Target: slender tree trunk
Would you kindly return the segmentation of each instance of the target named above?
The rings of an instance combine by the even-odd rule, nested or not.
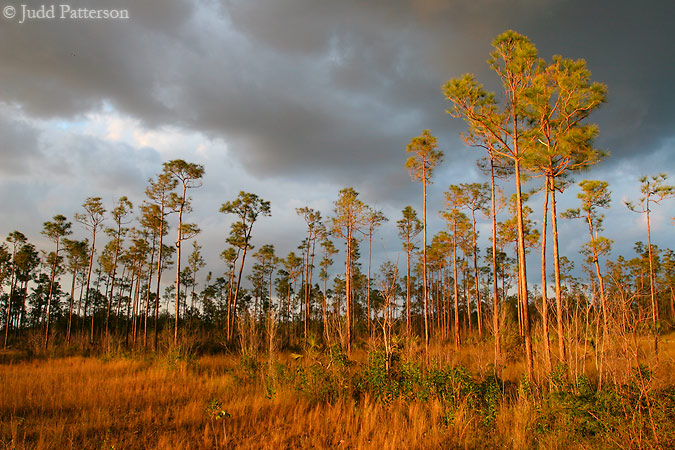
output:
[[[245,263],[245,259],[248,247],[248,243],[250,238],[250,235],[252,224],[247,229],[243,251],[241,264],[239,270],[236,287],[234,293],[233,305],[232,318],[232,322],[230,328],[230,334],[227,339],[231,339],[233,335],[234,324],[236,316],[236,312],[238,296],[243,269]]]
[[[327,343],[328,341],[328,333],[327,310],[327,272],[326,275],[323,279],[324,283],[323,296],[323,325],[324,337]]]
[[[458,350],[460,346],[459,313],[459,297],[458,280],[457,257],[457,233],[456,218],[453,222],[453,265],[454,287],[454,335],[455,349]]]
[[[228,291],[227,314],[227,319],[226,334],[228,341],[230,338],[231,313],[232,305],[232,296],[234,280],[235,273],[236,267],[236,262],[238,261],[240,249],[238,248],[236,258],[232,261],[232,265],[228,285]]]
[[[134,297],[134,305],[133,312],[134,310],[133,319],[133,343],[135,348],[136,345],[141,314],[140,311],[140,292],[142,273],[142,263],[139,262],[137,283],[135,292]]]
[[[106,340],[109,336],[109,323],[110,313],[112,305],[112,301],[111,300],[113,295],[114,283],[114,274],[113,274],[110,281],[106,287],[105,293],[106,301],[106,310],[105,329],[104,333]]]
[[[141,283],[141,272],[139,267],[138,275],[136,279],[136,288],[134,291],[131,310],[131,342],[135,349],[136,345],[136,340],[137,320],[139,311],[138,310],[138,295]]]
[[[162,254],[164,227],[164,219],[165,215],[164,210],[164,204],[161,205],[160,213],[159,240],[158,249],[157,272],[156,270],[157,277],[154,319],[154,350],[158,351],[159,325],[160,292]]]
[[[307,305],[308,317],[311,325],[312,303],[312,285],[314,262],[315,250],[316,238],[316,234],[312,241],[312,247],[311,254],[309,262],[308,283],[309,287],[308,288],[308,301]]]
[[[442,289],[443,290],[444,312],[443,316],[444,324],[443,322],[444,335],[444,339],[450,339],[450,312],[449,293],[448,284],[449,280],[448,273],[448,269],[446,266],[444,269]]]
[[[125,336],[125,342],[127,346],[129,343],[129,339],[130,329],[133,326],[132,321],[132,312],[131,308],[134,295],[134,283],[135,275],[134,266],[131,267],[130,274],[131,280],[129,289],[129,293],[127,302],[126,307],[126,313]]]
[[[177,346],[178,334],[178,325],[180,313],[180,273],[181,259],[182,227],[182,219],[186,197],[186,191],[187,187],[185,183],[183,185],[183,193],[179,211],[178,230],[178,234],[176,244],[177,249],[176,268],[176,289],[174,335],[174,346]]]
[[[368,262],[367,290],[367,312],[368,318],[367,322],[368,326],[368,332],[370,336],[372,336],[371,323],[371,304],[370,300],[371,290],[371,266],[372,244],[372,227],[369,231],[369,239]]]
[[[108,297],[107,304],[106,318],[105,333],[107,339],[109,335],[109,324],[110,312],[112,300],[116,278],[116,272],[118,261],[119,250],[121,243],[121,218],[119,223],[118,221],[118,227],[117,234],[115,251],[114,255],[113,264],[112,277],[110,289],[110,296]]]
[[[479,336],[482,340],[483,335],[482,312],[480,294],[479,281],[478,270],[477,257],[476,234],[476,227],[475,210],[472,209],[472,239],[473,259],[474,267],[475,289],[475,297],[477,309],[477,324],[478,328]]]
[[[309,259],[311,236],[311,232],[308,236],[305,257],[305,269],[303,275],[304,280],[303,281],[304,312],[303,316],[304,324],[303,323],[304,329],[303,333],[305,345],[307,341],[308,325],[308,318],[309,310],[308,312],[309,298],[309,288],[308,284],[309,276]]]
[[[27,291],[28,281],[24,281],[23,286],[23,287],[21,314],[19,321],[19,328],[23,330],[23,326],[26,310],[26,303]]]
[[[553,177],[550,182],[552,228],[554,257],[553,259],[554,265],[555,291],[556,295],[556,313],[559,355],[561,363],[565,364],[566,358],[565,339],[564,334],[563,305],[561,284],[558,236],[556,202],[556,191],[555,180]]]
[[[68,345],[70,344],[71,335],[72,315],[73,308],[74,302],[74,298],[75,286],[77,274],[77,269],[73,273],[72,279],[71,292],[69,306],[68,319],[66,336],[66,340]]]
[[[600,355],[599,374],[598,389],[602,389],[603,375],[603,368],[604,352],[606,347],[608,336],[608,319],[606,301],[604,287],[604,281],[600,270],[598,258],[598,252],[594,242],[594,233],[592,221],[592,218],[589,214],[588,218],[589,230],[592,246],[593,256],[593,260],[596,271],[596,275],[598,279],[601,300],[601,304],[603,324],[603,335],[600,347]]]
[[[651,234],[650,219],[649,200],[647,200],[647,204],[646,213],[647,217],[648,239],[649,274],[651,303],[652,309],[652,316],[654,340],[654,352],[658,357],[658,329],[659,313],[658,304],[655,296],[654,277],[653,259],[652,255]]]
[[[93,265],[93,261],[95,250],[96,225],[94,225],[92,233],[92,244],[90,252],[90,256],[88,269],[86,283],[85,306],[85,319],[86,317],[86,310],[89,304],[90,300],[90,288],[91,274]],[[92,335],[90,340],[90,344],[93,344],[93,330]],[[92,331],[93,329],[93,307],[92,305]],[[83,329],[85,326],[83,322]]]
[[[271,262],[270,261],[270,266],[268,280],[268,291],[269,299],[268,310],[271,315],[273,306],[272,299],[272,275],[274,271],[273,263]]]
[[[519,261],[520,261],[518,253],[516,255],[516,266],[514,269],[514,277],[516,278],[516,282],[518,286],[517,296],[518,298],[517,304],[518,306],[517,311],[518,315],[519,331],[520,338],[524,338],[524,332],[523,309],[522,298],[520,288]],[[517,247],[517,241],[516,243],[516,249]]]
[[[542,221],[541,246],[541,268],[542,290],[542,316],[544,340],[544,355],[545,365],[547,373],[550,373],[552,368],[549,337],[548,322],[548,305],[547,290],[546,267],[546,244],[547,222],[548,211],[549,191],[549,178],[546,176],[544,191],[545,200],[544,205],[544,209]]]
[[[411,331],[410,308],[410,262],[411,256],[410,243],[410,239],[407,235],[407,246],[406,250],[407,258],[407,264],[406,287],[406,335],[409,339]]]
[[[290,323],[290,314],[291,294],[291,287],[292,281],[291,283],[290,277],[287,281],[287,291],[286,312],[286,320],[287,324]]]
[[[672,283],[669,287],[670,289],[670,304],[671,316],[671,320],[675,320],[675,294],[674,289]]]
[[[422,176],[423,190],[423,287],[424,309],[424,323],[425,345],[426,362],[429,363],[429,341],[428,318],[428,304],[427,267],[427,228],[426,211],[427,195],[426,186],[427,182],[425,169],[423,164]]]
[[[48,347],[49,336],[50,314],[51,299],[52,297],[54,279],[56,275],[56,269],[58,260],[59,246],[59,241],[57,238],[56,243],[56,249],[54,261],[51,272],[49,289],[47,301],[46,312],[45,336],[44,343],[44,349],[46,350]],[[10,299],[10,305],[11,303],[11,297]]]
[[[117,308],[115,320],[115,328],[119,333],[120,328],[119,324],[121,315],[123,294],[124,290],[121,284],[118,290],[119,301],[117,303]],[[125,280],[126,267],[123,267],[122,274],[120,278],[121,282]]]
[[[494,166],[494,159],[490,155],[491,185],[491,211],[492,233],[492,259],[493,281],[493,322],[495,342],[495,363],[498,361],[501,353],[501,346],[499,316],[499,302],[497,278],[497,254],[496,215],[496,200]]]
[[[519,280],[519,290],[523,307],[523,323],[525,350],[528,378],[530,381],[534,381],[534,373],[533,358],[528,300],[526,264],[523,217],[522,210],[522,203],[520,165],[520,161],[516,158],[515,162],[516,194],[517,208],[516,212],[518,231]],[[517,144],[517,136],[515,140]]]
[[[346,305],[347,345],[348,355],[351,355],[351,343],[352,339],[351,320],[351,266],[351,241],[352,237],[351,232],[351,224],[349,227],[347,234],[346,259],[346,281],[345,285]]]
[[[95,313],[96,311],[93,304],[92,305],[92,310],[90,332],[90,343],[93,344],[94,342],[94,325]],[[99,271],[97,275],[96,286],[96,291],[100,293],[101,271],[100,272],[101,267],[99,263]]]
[[[471,315],[470,306],[469,285],[469,280],[467,272],[468,272],[467,267],[468,265],[465,260],[462,260],[462,274],[463,278],[462,280],[463,294],[466,300],[467,309],[467,313],[465,316],[465,329],[468,323],[469,336],[472,334]]]
[[[8,337],[8,333],[10,326],[10,319],[12,311],[12,299],[13,301],[12,289],[10,289],[10,293],[8,298],[8,302],[6,310],[6,321],[4,333],[4,343],[3,348],[7,348]]]
[[[82,303],[85,285],[86,284],[82,283],[80,285],[80,289],[78,301],[78,308],[77,312],[76,319],[82,319],[82,323],[80,323],[80,332],[83,328],[82,324],[84,320],[85,319],[81,317],[82,307]]]
[[[594,236],[595,234],[591,215],[588,217],[589,233],[592,245],[593,257],[594,266],[596,270],[596,275],[598,279],[601,300],[601,304],[603,319],[603,340],[608,337],[608,319],[606,299],[604,284],[604,280],[600,269],[598,249],[594,243]]]
[[[14,263],[16,252],[17,247],[17,243],[15,241],[12,256],[10,260],[12,262],[11,266],[10,285],[10,290],[7,307],[6,314],[7,319],[6,324],[5,330],[4,343],[3,348],[7,348],[8,334],[10,325],[11,307],[16,285],[16,273],[15,269],[16,267]]]
[[[195,298],[196,278],[196,270],[194,270],[192,274],[193,275],[192,279],[191,292],[191,305],[190,309],[194,311],[195,307]],[[186,295],[187,297],[187,292]]]
[[[441,329],[441,270],[443,269],[439,269],[436,273],[436,312],[435,310],[436,316],[436,332],[438,333]]]
[[[152,281],[152,275],[154,264],[154,258],[156,249],[155,247],[156,241],[156,237],[153,237],[153,246],[151,252],[151,256],[148,268],[148,280],[146,292],[146,305],[145,309],[144,330],[144,348],[147,348],[147,327],[148,317],[150,305],[150,296]]]

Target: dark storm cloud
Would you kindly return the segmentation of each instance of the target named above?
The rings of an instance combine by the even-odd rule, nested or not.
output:
[[[486,63],[492,38],[509,27],[528,35],[547,59],[554,53],[585,58],[596,79],[609,85],[609,104],[593,117],[601,126],[599,145],[610,150],[615,160],[638,152],[645,157],[673,132],[673,65],[671,55],[673,5],[669,2],[649,2],[638,7],[633,2],[599,1],[446,1],[427,0],[387,2],[290,0],[199,2],[153,0],[149,2],[98,2],[90,1],[72,2],[73,6],[129,8],[131,19],[124,21],[46,21],[21,24],[5,20],[0,29],[0,98],[34,116],[75,118],[108,105],[150,127],[172,125],[223,139],[248,171],[264,176],[300,176],[350,184],[367,177],[384,181],[401,168],[405,144],[427,127],[433,131],[450,159],[461,154],[457,134],[465,125],[446,115],[440,85],[449,78],[471,71],[490,88],[499,88]]]
[[[0,69],[0,96],[5,101],[20,104],[28,113],[42,117],[71,117],[100,108],[105,100],[139,118],[152,124],[169,120],[169,109],[158,100],[155,88],[164,85],[171,52],[180,36],[181,23],[190,20],[189,9],[179,1],[124,2],[98,2],[74,1],[69,3],[73,8],[82,7],[130,8],[135,18],[123,21],[75,20],[54,20],[28,21],[22,24],[4,19],[0,31],[0,56],[4,63]],[[27,2],[30,7],[38,7],[42,2]]]
[[[37,131],[32,127],[24,122],[10,118],[0,109],[0,173],[4,176],[24,176],[28,173],[30,160],[39,155],[37,135]]]

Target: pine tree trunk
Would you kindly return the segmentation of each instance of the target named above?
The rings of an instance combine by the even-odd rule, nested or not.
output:
[[[407,259],[407,264],[406,287],[406,334],[407,338],[410,338],[411,331],[410,308],[410,258],[411,254],[410,245],[410,239],[408,234],[407,239],[407,245],[406,249]]]
[[[85,305],[85,318],[86,316],[86,310],[89,305],[90,301],[90,288],[91,274],[93,266],[93,261],[95,249],[96,227],[95,224],[92,233],[92,244],[86,284]],[[94,309],[92,304],[92,331],[93,329],[93,323]],[[90,344],[93,344],[93,330],[90,340]],[[85,326],[83,323],[83,327]]]
[[[495,363],[499,360],[501,352],[501,346],[499,316],[499,302],[497,278],[497,254],[496,215],[496,200],[494,166],[494,161],[492,157],[490,157],[491,183],[491,211],[492,233],[492,258],[493,280],[493,322],[495,342]]]
[[[303,276],[304,312],[303,310],[304,330],[304,339],[305,343],[307,342],[308,326],[308,317],[309,309],[308,311],[309,301],[309,259],[311,236],[311,232],[308,237],[306,249],[305,260],[305,268]]]
[[[178,234],[176,244],[177,249],[176,266],[176,288],[175,311],[174,334],[174,346],[177,346],[178,334],[178,327],[180,312],[180,278],[181,256],[181,250],[183,237],[182,236],[182,218],[184,210],[184,206],[186,201],[186,193],[187,185],[183,182],[183,193],[179,211],[178,226]]]
[[[563,308],[562,292],[561,285],[559,248],[558,239],[557,217],[556,204],[556,194],[555,179],[551,179],[550,193],[551,195],[551,212],[554,256],[553,260],[554,264],[554,275],[556,299],[556,313],[559,355],[561,363],[564,364],[566,360],[566,355],[564,331]]]
[[[423,164],[422,178],[423,188],[423,281],[424,315],[425,352],[427,364],[429,361],[429,341],[428,318],[428,309],[427,300],[428,296],[427,275],[427,231],[426,208],[427,198],[426,183],[427,185],[426,175]]]
[[[46,312],[46,319],[45,332],[44,347],[45,351],[48,347],[49,336],[50,314],[50,310],[54,279],[56,274],[56,268],[58,260],[59,246],[59,241],[57,238],[56,243],[56,249],[54,262],[52,268],[50,279],[50,284],[47,301]],[[11,305],[11,297],[9,300]]]
[[[651,236],[650,219],[649,200],[647,200],[647,206],[646,211],[647,217],[648,239],[649,274],[651,303],[652,309],[652,316],[654,340],[654,352],[658,357],[658,327],[659,315],[658,304],[655,296],[654,277],[653,259],[652,254]]]
[[[159,241],[158,247],[157,276],[156,292],[154,318],[155,325],[154,334],[154,350],[158,351],[159,322],[160,294],[161,271],[163,243],[164,225],[164,219],[165,215],[164,210],[164,204],[161,205],[160,214]]]
[[[229,331],[228,340],[233,337],[235,320],[236,318],[236,311],[241,279],[245,262],[246,255],[248,246],[248,242],[250,234],[247,234],[243,251],[241,264],[239,270],[236,287],[235,286],[234,296],[232,304],[232,312],[231,323],[229,327]]]
[[[328,333],[327,310],[327,272],[324,279],[323,300],[323,325],[324,337],[327,343],[328,341]],[[270,297],[270,303],[271,301],[271,295]]]
[[[138,281],[136,286],[136,290],[134,296],[134,304],[133,327],[133,342],[135,348],[137,340],[138,333],[138,329],[140,322],[140,291],[142,272],[142,266],[139,262],[138,275]]]
[[[371,265],[372,243],[372,228],[369,231],[369,240],[368,263],[367,290],[367,319],[368,317],[367,323],[369,336],[372,336],[371,323],[371,304],[370,300],[371,282]]]
[[[6,315],[7,318],[5,330],[4,343],[3,348],[7,348],[8,334],[10,325],[11,305],[13,299],[16,286],[16,279],[15,266],[14,262],[16,254],[17,243],[15,241],[14,245],[14,249],[10,261],[12,262],[11,266],[12,268],[10,278],[10,290]]]
[[[547,222],[548,211],[549,189],[549,178],[546,177],[544,192],[545,197],[544,210],[542,221],[541,248],[541,267],[542,289],[542,316],[544,340],[544,356],[547,374],[551,372],[552,366],[551,362],[550,345],[548,325],[548,306],[547,291],[546,268],[546,244]]]
[[[120,236],[121,238],[121,218],[119,223],[118,221],[117,239],[117,243],[115,249],[113,264],[112,279],[110,289],[110,295],[108,298],[107,305],[106,318],[105,333],[106,339],[109,335],[109,324],[110,312],[112,300],[116,278],[116,272],[118,261],[119,250],[121,243]]]
[[[232,261],[232,265],[228,284],[227,319],[226,332],[226,336],[229,341],[230,338],[231,313],[232,305],[232,295],[233,287],[236,265],[236,261],[238,260],[240,249],[237,252],[236,258]]]
[[[308,299],[307,308],[308,318],[311,326],[312,302],[312,284],[314,263],[315,251],[316,239],[317,237],[316,234],[312,240],[311,254],[310,255],[308,277]],[[270,298],[271,301],[271,295]]]
[[[345,278],[346,312],[347,338],[347,347],[348,355],[351,355],[351,343],[352,339],[351,320],[351,244],[352,237],[351,232],[351,224],[349,227],[347,234],[346,257],[346,273]]]
[[[479,336],[482,340],[483,334],[482,311],[481,305],[477,259],[476,232],[476,227],[475,210],[472,209],[472,236],[473,258],[474,268],[475,290],[475,298],[477,309],[477,324],[478,328]]]
[[[13,298],[12,294],[12,290],[10,288],[10,294],[8,298],[8,302],[6,310],[6,324],[4,332],[5,332],[4,339],[4,343],[3,348],[7,347],[8,336],[8,332],[10,327],[10,319],[12,311],[12,302]]]
[[[148,280],[146,292],[146,302],[144,324],[144,348],[147,348],[147,326],[150,304],[150,295],[152,280],[152,275],[154,264],[154,259],[156,248],[155,249],[156,240],[153,236],[153,246],[151,252],[151,258],[149,263],[148,276]]]
[[[76,282],[77,270],[75,270],[72,277],[71,292],[69,305],[68,318],[66,337],[67,344],[70,344],[71,335],[72,315],[74,300],[75,284]]]
[[[457,234],[456,217],[453,223],[453,265],[454,287],[454,335],[455,349],[458,350],[460,346],[459,313],[459,297],[458,280],[457,257]]]
[[[528,379],[533,382],[534,376],[534,371],[531,332],[530,320],[528,304],[527,278],[526,269],[526,263],[522,206],[521,182],[520,167],[520,161],[516,158],[515,165],[517,211],[516,209],[518,232],[519,279],[519,290],[523,307],[523,324],[525,351]]]
[[[598,251],[594,239],[594,230],[592,217],[589,213],[588,217],[589,231],[590,235],[594,266],[596,270],[596,275],[598,279],[600,293],[603,324],[603,335],[601,343],[599,373],[598,389],[602,389],[604,351],[607,343],[608,335],[608,321],[606,300],[605,295],[603,278],[600,270],[598,258]]]

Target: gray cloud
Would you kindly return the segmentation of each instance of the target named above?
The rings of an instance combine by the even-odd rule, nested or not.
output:
[[[220,202],[235,196],[239,188],[264,193],[280,207],[289,205],[282,196],[306,194],[321,186],[321,193],[353,184],[366,200],[394,212],[420,201],[419,185],[410,181],[403,167],[406,143],[428,127],[447,155],[430,191],[432,216],[442,206],[442,193],[449,184],[480,180],[473,163],[480,154],[464,147],[457,135],[465,125],[443,113],[447,106],[440,89],[445,80],[472,71],[489,89],[499,90],[498,80],[485,63],[493,37],[510,27],[530,37],[547,60],[554,54],[586,59],[595,79],[609,85],[609,103],[590,118],[600,125],[599,146],[613,153],[591,176],[605,176],[627,184],[617,176],[628,164],[627,177],[650,168],[650,161],[659,161],[659,170],[675,171],[672,124],[675,120],[672,53],[674,4],[656,0],[637,6],[631,1],[593,1],[405,0],[392,1],[234,0],[190,2],[186,0],[116,1],[70,1],[73,7],[129,8],[131,18],[126,21],[35,21],[23,24],[0,18],[0,104],[0,148],[3,191],[21,177],[22,194],[0,198],[3,210],[36,199],[41,221],[53,213],[44,207],[73,189],[86,195],[141,195],[146,179],[161,169],[161,153],[53,128],[54,121],[83,122],[91,112],[109,111],[133,119],[148,130],[174,129],[224,143],[228,154],[210,158],[202,197],[206,199],[197,218],[208,221]],[[271,225],[263,230],[288,238],[295,233]],[[190,159],[195,149],[185,149],[177,155]],[[211,226],[224,228],[227,220],[218,218]],[[20,217],[4,217],[24,224]],[[278,192],[281,185],[293,193]]]
[[[464,125],[442,114],[446,106],[439,88],[446,79],[471,70],[490,87],[498,87],[485,62],[491,39],[506,28],[515,28],[531,37],[547,58],[553,53],[586,58],[596,78],[610,86],[610,103],[597,116],[603,131],[599,142],[618,158],[630,154],[638,143],[644,153],[672,133],[672,94],[667,87],[674,73],[670,59],[651,55],[668,55],[672,5],[667,1],[636,9],[632,3],[603,1],[590,4],[558,1],[505,3],[491,0],[444,2],[427,0],[390,2],[226,1],[220,4],[154,1],[146,2],[119,1],[116,6],[129,8],[132,19],[124,22],[74,22],[52,21],[4,24],[0,34],[1,80],[0,99],[20,104],[28,113],[48,117],[75,117],[108,104],[152,127],[170,124],[232,141],[232,148],[249,171],[270,176],[322,171],[322,177],[350,180],[387,173],[396,168],[391,155],[400,152],[409,139],[426,127],[449,142]]]
[[[0,111],[0,155],[2,163],[0,165],[0,174],[7,177],[22,176],[26,176],[29,169],[29,161],[39,155],[37,136],[36,130],[27,123],[8,117]]]

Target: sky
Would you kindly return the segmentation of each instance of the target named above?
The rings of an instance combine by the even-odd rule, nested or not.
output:
[[[443,192],[452,184],[487,181],[474,164],[482,153],[465,145],[460,138],[465,123],[444,113],[449,106],[440,89],[443,83],[470,71],[490,90],[499,91],[499,81],[486,63],[494,37],[509,28],[528,36],[548,62],[554,54],[585,59],[595,81],[608,85],[608,102],[588,118],[601,129],[596,145],[611,154],[590,170],[573,178],[608,180],[613,202],[606,215],[604,235],[615,241],[613,255],[633,256],[633,242],[646,240],[645,217],[628,211],[622,201],[639,197],[639,176],[667,172],[675,184],[675,58],[674,3],[670,1],[578,0],[389,0],[385,1],[327,0],[64,0],[60,2],[1,0],[0,42],[0,237],[18,229],[44,250],[50,246],[40,234],[43,222],[60,213],[72,219],[88,196],[101,196],[109,211],[118,197],[127,195],[136,207],[142,203],[148,179],[157,175],[165,161],[179,158],[205,166],[204,185],[191,191],[193,210],[185,219],[201,226],[199,240],[209,269],[216,277],[226,269],[219,259],[233,218],[219,213],[220,206],[244,190],[271,202],[272,217],[261,218],[253,229],[253,245],[274,244],[280,257],[297,248],[307,231],[295,208],[310,206],[330,216],[340,188],[354,187],[364,202],[383,211],[389,220],[378,232],[373,244],[376,264],[397,257],[402,249],[394,226],[406,204],[421,210],[421,184],[412,182],[404,166],[409,140],[429,128],[445,155],[428,191],[429,236],[445,228],[437,212],[444,208]],[[661,247],[673,247],[675,200],[667,200],[652,211],[653,242]],[[560,224],[561,253],[576,261],[587,230],[581,222],[562,220]],[[128,19],[61,17],[62,7],[126,11]],[[577,204],[574,186],[560,196],[559,211]],[[55,18],[24,18],[23,9],[47,12],[54,6]],[[488,246],[489,222],[481,217],[479,245]],[[542,194],[532,197],[533,218],[540,224]],[[537,283],[537,256],[528,261],[529,276]],[[74,222],[75,237],[84,238],[87,232]]]

